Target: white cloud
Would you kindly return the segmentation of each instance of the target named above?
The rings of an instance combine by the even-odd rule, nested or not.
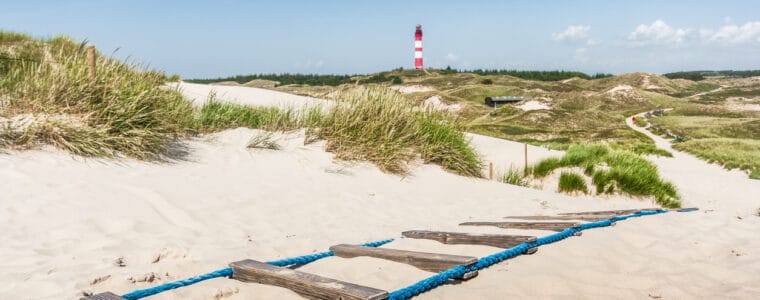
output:
[[[598,44],[598,42],[590,37],[589,32],[591,30],[591,26],[571,25],[563,31],[559,33],[552,33],[552,39],[556,42],[562,42],[574,44],[580,44],[584,43],[589,46]]]
[[[457,61],[459,57],[455,54],[453,53],[449,53],[446,55],[446,59],[449,61],[453,62]]]
[[[717,30],[700,30],[700,35],[705,42],[727,44],[739,44],[755,42],[760,42],[760,22],[756,21],[754,22],[748,22],[743,25],[739,26],[731,24],[722,26]]]
[[[657,45],[673,45],[677,46],[683,44],[689,38],[693,31],[692,29],[673,28],[663,21],[661,20],[656,20],[650,25],[642,24],[638,25],[636,29],[628,35],[627,40],[634,46]]]

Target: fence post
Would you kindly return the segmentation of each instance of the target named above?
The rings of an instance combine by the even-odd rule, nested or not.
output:
[[[492,180],[493,178],[493,163],[491,162],[489,162],[489,180]]]
[[[524,169],[527,169],[528,167],[528,147],[527,143],[525,144],[524,145]]]
[[[91,81],[95,79],[95,46],[93,45],[88,45],[86,49],[86,55],[88,67],[88,77]]]

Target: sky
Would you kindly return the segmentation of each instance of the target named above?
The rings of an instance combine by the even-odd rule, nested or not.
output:
[[[104,53],[123,59],[128,58],[185,78],[208,78],[241,74],[268,73],[364,74],[399,68],[413,68],[414,34],[415,24],[422,24],[425,67],[470,69],[571,70],[593,73],[617,73],[638,72],[663,73],[683,70],[760,69],[760,1],[643,0],[509,1],[392,1],[232,1],[118,0],[67,1],[3,0],[0,16],[0,30],[23,32],[39,37],[50,37],[61,34],[87,40]]]

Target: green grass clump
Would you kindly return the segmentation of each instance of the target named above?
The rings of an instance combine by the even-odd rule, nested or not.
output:
[[[544,177],[556,169],[564,167],[579,167],[584,168],[584,174],[592,176],[592,182],[595,186],[598,194],[605,193],[622,192],[630,195],[643,196],[654,196],[657,203],[667,207],[680,207],[679,197],[674,186],[660,179],[656,166],[647,160],[632,152],[624,150],[614,150],[603,144],[581,144],[569,146],[563,158],[549,158],[541,161],[532,168],[532,174],[537,177]]]
[[[445,169],[461,175],[481,177],[482,164],[478,156],[465,137],[457,122],[440,113],[423,109],[399,93],[383,88],[369,88],[358,91],[346,93],[338,97],[338,103],[329,110],[318,124],[309,129],[314,138],[325,139],[326,149],[335,153],[338,158],[353,160],[368,160],[379,166],[382,170],[394,173],[407,173],[405,163],[419,155],[427,163],[438,163]]]
[[[182,98],[178,91],[161,87],[166,80],[163,73],[143,69],[138,65],[128,64],[97,54],[95,80],[89,80],[86,62],[86,45],[66,37],[56,37],[48,39],[37,39],[14,33],[0,32],[0,81],[0,98],[7,99],[0,107],[0,117],[29,116],[32,121],[28,126],[0,129],[0,144],[6,147],[31,148],[42,143],[51,144],[79,155],[112,157],[125,156],[148,160],[160,159],[172,150],[178,139],[192,132],[193,110],[190,103]]]
[[[577,191],[587,194],[588,190],[586,183],[582,176],[576,173],[563,171],[560,175],[559,182],[559,191],[569,193]]]
[[[645,127],[649,124],[648,123],[643,117],[637,117],[635,121],[634,122],[635,125],[639,127]]]
[[[215,99],[213,94],[209,100],[201,107],[196,115],[196,124],[201,132],[212,132],[227,129],[241,127],[278,131],[291,130],[311,126],[318,123],[322,116],[321,107],[315,107],[298,110],[291,108],[261,107],[221,102]]]
[[[756,168],[751,171],[750,176],[751,179],[755,179],[760,180],[760,168]]]
[[[511,168],[500,177],[497,179],[501,182],[513,185],[523,186],[525,187],[529,186],[529,182],[524,172],[514,168],[509,167]]]
[[[558,168],[562,166],[560,159],[556,158],[548,158],[541,161],[535,165],[531,169],[533,175],[539,177],[544,177],[548,175],[553,171]]]
[[[274,150],[279,150],[282,148],[273,137],[272,132],[264,131],[251,138],[246,148],[254,148]]]
[[[661,156],[666,157],[673,157],[672,153],[666,150],[658,148],[653,144],[638,143],[633,146],[632,151],[637,154],[648,154]]]

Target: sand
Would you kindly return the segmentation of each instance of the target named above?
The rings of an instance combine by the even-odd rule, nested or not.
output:
[[[435,91],[435,88],[429,86],[419,85],[394,85],[389,88],[400,92],[406,94],[410,93],[425,92]]]
[[[78,158],[52,148],[0,154],[0,283],[0,299],[77,299],[84,292],[112,291],[119,294],[226,267],[229,262],[247,258],[269,260],[326,250],[331,244],[358,243],[400,236],[403,230],[420,229],[544,235],[550,232],[524,232],[483,227],[458,227],[459,221],[499,221],[504,215],[533,214],[652,206],[644,201],[574,197],[485,180],[455,176],[434,165],[415,163],[412,176],[401,177],[384,173],[369,164],[334,161],[332,154],[324,152],[322,143],[303,145],[303,131],[277,135],[283,150],[251,150],[244,147],[257,130],[234,129],[186,141],[191,154],[181,161],[159,164],[131,160],[111,161]],[[418,297],[422,299],[493,299],[520,298],[647,299],[652,296],[667,299],[713,298],[754,299],[760,292],[760,263],[759,218],[751,214],[759,207],[760,184],[737,172],[725,170],[677,152],[675,158],[652,158],[667,179],[673,181],[684,196],[685,205],[703,208],[697,213],[673,213],[624,221],[613,227],[586,231],[583,235],[541,248],[536,255],[520,257],[484,270],[477,278],[462,284],[444,286]],[[433,274],[406,265],[372,258],[345,259],[330,257],[305,266],[299,270],[388,290],[400,288]],[[301,299],[298,295],[285,289],[219,278],[154,296],[147,299]],[[523,144],[472,135],[472,141],[488,160],[498,161],[497,165],[521,165]],[[481,256],[500,250],[487,246],[443,245],[432,241],[401,239],[386,246],[395,248]],[[249,87],[210,87],[225,92],[233,102],[275,104],[279,101],[313,101]],[[539,148],[529,148],[530,161],[559,153]],[[202,95],[209,87],[187,85],[185,91]]]

